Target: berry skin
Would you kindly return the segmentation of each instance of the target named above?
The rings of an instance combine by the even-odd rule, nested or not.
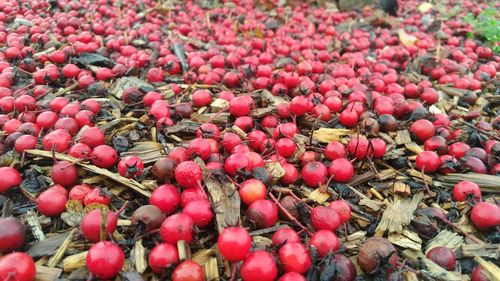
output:
[[[134,156],[126,156],[121,159],[118,164],[117,168],[120,175],[124,177],[131,178],[138,177],[143,173],[144,169],[144,164],[142,160],[138,157]]]
[[[6,281],[10,280],[21,281],[31,281],[35,280],[36,275],[36,271],[35,264],[31,256],[25,253],[17,252],[19,253],[13,253],[0,257],[0,280],[4,280]]]
[[[163,213],[167,215],[175,211],[178,206],[180,201],[180,197],[176,187],[170,184],[163,184],[165,185],[158,186],[153,192],[149,200],[151,204],[157,206]]]
[[[0,193],[6,192],[6,191],[15,186],[20,185],[22,180],[21,175],[16,169],[9,167],[0,167],[0,175],[1,173],[2,177],[0,180]]]
[[[453,189],[453,198],[455,201],[459,201],[461,202],[466,201],[469,197],[469,196],[474,198],[475,200],[479,201],[481,197],[481,192],[480,188],[476,183],[469,181],[463,181],[456,183]]]
[[[187,243],[191,243],[192,239],[193,222],[190,216],[185,214],[179,213],[169,216],[162,224],[160,230],[160,234],[163,241],[167,243],[175,245],[178,241],[183,240]]]
[[[92,161],[93,164],[98,167],[108,169],[108,168],[112,168],[116,163],[118,159],[118,155],[115,149],[107,145],[100,145],[96,147],[95,147],[91,153]]]
[[[441,161],[437,153],[436,153],[432,151],[424,151],[417,155],[416,162],[416,166],[418,170],[428,173],[433,173],[438,170],[441,165]]]
[[[211,209],[211,205],[209,201],[205,199],[200,200],[192,201],[186,205],[183,209],[183,213],[191,217],[193,221],[193,224],[199,228],[203,228],[207,226],[211,222],[213,218],[213,213]]]
[[[495,227],[500,225],[500,207],[495,204],[487,202],[480,202],[473,207],[470,217],[472,222],[478,229],[483,230]]]
[[[453,271],[455,269],[455,265],[456,261],[455,254],[448,248],[441,246],[440,246],[432,248],[427,254],[426,257],[445,269],[449,271]]]
[[[197,187],[202,178],[202,173],[201,169],[199,165],[193,161],[184,161],[178,165],[175,169],[175,178],[179,185],[185,188]]]
[[[163,270],[173,266],[179,262],[178,252],[176,247],[170,244],[162,243],[155,246],[151,251],[148,260],[150,266],[153,272],[159,275]]]
[[[351,209],[347,202],[343,200],[337,200],[329,203],[328,207],[333,208],[337,213],[338,214],[342,224],[343,224],[347,223],[350,219],[351,215]]]
[[[265,251],[256,251],[249,254],[241,266],[240,273],[243,281],[271,281],[275,280],[278,274],[278,269],[274,257],[269,253]]]
[[[328,169],[329,175],[332,176],[334,181],[344,183],[350,181],[354,174],[354,167],[352,163],[348,160],[344,158],[339,158],[332,161]]]
[[[430,138],[434,136],[436,130],[433,123],[428,120],[425,119],[421,119],[416,121],[410,126],[410,132],[414,134],[419,141],[423,142]]]
[[[300,243],[300,238],[296,231],[290,228],[289,229],[288,227],[277,230],[272,237],[272,242],[273,246],[277,246],[286,243]]]
[[[329,253],[333,253],[337,251],[340,247],[340,243],[336,235],[332,231],[326,230],[321,230],[314,233],[311,238],[310,242],[311,246],[313,246],[317,249],[319,257],[325,257]]]
[[[365,159],[368,153],[369,143],[369,142],[366,137],[361,135],[357,135],[349,140],[348,147],[347,146],[348,151],[351,156],[356,158],[359,160]]]
[[[326,230],[335,231],[339,227],[341,222],[339,216],[335,210],[331,208],[324,206],[317,206],[311,210],[310,216],[311,224],[316,231],[322,230]]]
[[[308,186],[313,187],[317,187],[326,182],[327,175],[328,173],[327,169],[323,163],[316,161],[311,161],[306,164],[302,169],[302,178],[305,184],[306,183]]]
[[[323,153],[324,153],[326,160],[327,158],[330,162],[338,158],[345,158],[347,155],[347,151],[344,145],[341,143],[337,141],[333,141],[328,144],[325,148]]]
[[[280,277],[279,281],[306,281],[306,278],[302,275],[298,273],[294,272],[289,272],[287,273],[286,273]]]
[[[110,279],[116,276],[121,270],[124,264],[125,256],[123,250],[119,246],[112,242],[106,241],[102,241],[93,245],[90,249],[86,257],[86,262],[88,270],[92,273],[95,277],[103,279]]]
[[[298,243],[287,243],[281,247],[278,253],[279,260],[281,265],[284,272],[295,272],[303,274],[308,271],[312,263],[310,255],[308,251],[302,244]]]
[[[195,262],[187,260],[178,265],[172,275],[172,281],[205,281],[205,274],[203,268]]]
[[[24,245],[25,241],[25,236],[26,228],[23,223],[21,223],[18,219],[11,217],[4,218],[0,218],[0,229],[2,229],[0,232],[0,253],[4,254],[12,251]]]
[[[243,260],[248,254],[250,250],[252,242],[249,234],[247,230],[241,227],[225,227],[219,236],[217,244],[220,253],[227,261],[232,262],[237,262]]]
[[[248,207],[247,212],[247,216],[250,220],[254,222],[258,228],[265,228],[273,226],[277,222],[278,218],[278,208],[275,203],[270,200],[262,199],[254,202]]]

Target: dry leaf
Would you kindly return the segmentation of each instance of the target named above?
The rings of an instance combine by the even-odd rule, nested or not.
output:
[[[406,33],[404,29],[400,29],[398,33],[401,43],[406,47],[410,47],[414,45],[417,41],[417,38],[414,36],[407,33]]]
[[[420,4],[417,9],[418,11],[422,13],[426,13],[432,9],[433,7],[433,5],[431,3],[425,2],[421,4]]]

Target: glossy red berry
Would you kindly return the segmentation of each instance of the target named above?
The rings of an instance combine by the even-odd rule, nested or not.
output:
[[[482,230],[488,229],[500,225],[500,207],[495,204],[487,202],[478,202],[472,209],[470,217],[473,224],[478,228]]]
[[[274,257],[269,253],[265,251],[259,250],[249,254],[246,258],[241,266],[240,271],[241,276],[243,281],[271,281],[275,280],[278,274],[278,269]]]
[[[299,243],[287,243],[281,247],[278,253],[279,261],[284,272],[291,272],[304,273],[308,271],[312,263],[311,258],[309,252],[305,247],[305,246]]]
[[[176,247],[170,244],[166,243],[160,243],[154,247],[151,251],[149,255],[148,260],[149,265],[154,273],[159,274],[166,269],[170,268],[176,265],[179,261],[178,252]]]
[[[330,253],[334,253],[340,248],[340,243],[336,235],[332,231],[326,230],[319,230],[312,235],[310,242],[311,246],[314,246],[316,249],[319,257],[324,257]]]
[[[241,227],[227,227],[222,230],[219,236],[217,243],[218,249],[221,254],[227,261],[232,262],[237,262],[245,259],[249,252],[251,247],[252,243],[250,236],[247,230]]]
[[[441,164],[441,161],[439,157],[436,152],[430,151],[424,151],[417,155],[416,162],[416,166],[418,170],[428,173],[433,173],[438,170]]]
[[[174,271],[172,275],[172,281],[204,281],[205,279],[205,274],[203,268],[195,262],[187,260],[178,265]]]
[[[278,218],[278,208],[274,202],[269,200],[261,199],[254,202],[248,207],[247,212],[247,217],[259,228],[265,228],[273,226],[277,222]]]
[[[178,241],[183,240],[187,243],[191,243],[193,234],[193,221],[190,216],[185,214],[179,213],[170,216],[165,219],[161,226],[160,231],[161,236],[163,241],[167,243],[175,245]]]
[[[32,281],[35,280],[36,275],[36,271],[35,264],[31,256],[25,253],[14,253],[8,254],[0,258],[0,280]]]
[[[326,182],[327,175],[328,173],[327,169],[323,163],[316,161],[311,161],[313,162],[308,162],[302,169],[301,173],[303,181],[309,186],[312,187],[317,187]]]
[[[103,279],[109,279],[115,277],[121,270],[124,264],[125,256],[123,250],[119,246],[112,242],[106,241],[102,241],[93,245],[90,249],[86,257],[86,264],[88,269],[95,277]]]
[[[331,177],[333,177],[333,181],[338,182],[344,183],[350,181],[354,174],[354,167],[352,163],[348,160],[344,158],[339,158],[332,161],[328,169],[328,172]]]
[[[445,269],[449,271],[453,271],[455,269],[455,265],[456,261],[455,254],[448,248],[441,246],[440,246],[432,248],[430,251],[427,252],[426,257]]]
[[[142,160],[138,157],[136,156],[126,156],[121,159],[118,164],[117,167],[118,172],[121,176],[129,178],[136,178],[140,176],[143,172],[144,170],[144,164]]]
[[[6,192],[6,191],[15,186],[20,185],[22,180],[21,175],[15,168],[7,167],[0,167],[0,173],[2,176],[0,179],[0,193]]]
[[[461,181],[456,184],[455,185],[453,189],[453,199],[456,201],[465,201],[469,199],[469,198],[473,198],[477,201],[481,199],[481,191],[479,185],[473,182],[469,181]]]

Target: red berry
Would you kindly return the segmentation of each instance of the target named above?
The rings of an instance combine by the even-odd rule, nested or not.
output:
[[[60,161],[53,165],[51,172],[51,177],[54,183],[62,185],[68,187],[74,185],[78,180],[78,171],[76,167],[73,163],[66,161]]]
[[[178,265],[172,275],[172,281],[205,281],[205,274],[203,268],[195,262],[187,260]]]
[[[36,275],[36,271],[35,264],[31,256],[25,253],[13,253],[0,257],[0,280],[32,281],[35,280]]]
[[[178,184],[183,187],[186,188],[198,187],[202,178],[202,171],[200,167],[196,162],[192,161],[185,161],[177,165],[175,169],[175,178]]]
[[[20,185],[22,180],[21,175],[16,169],[9,167],[0,167],[0,173],[2,176],[0,179],[0,193],[3,193],[15,186]]]
[[[419,141],[423,142],[430,138],[434,136],[435,132],[435,128],[433,124],[433,123],[428,120],[424,119],[420,119],[416,121],[410,126],[410,132],[414,134]]]
[[[25,236],[26,228],[23,223],[21,223],[18,219],[11,217],[5,218],[0,218],[0,253],[7,253],[17,249],[21,247],[25,244]]]
[[[203,200],[198,200],[189,202],[188,204],[183,207],[182,213],[190,216],[193,221],[193,224],[199,228],[203,228],[207,226],[211,222],[213,218],[213,213],[211,209],[211,205],[209,201],[205,199],[201,199]]]
[[[448,151],[449,155],[453,156],[457,159],[460,159],[465,156],[468,151],[470,150],[470,146],[462,142],[456,142],[450,145],[449,144]]]
[[[348,151],[351,156],[356,158],[360,160],[361,160],[367,157],[369,146],[369,142],[365,136],[361,135],[356,135],[358,136],[353,137],[349,140],[348,147]]]
[[[316,161],[313,161],[308,163],[303,167],[301,172],[303,181],[309,186],[312,187],[317,187],[325,183],[326,181],[327,176],[328,172],[326,167],[325,166],[325,165],[320,162]]]
[[[131,178],[136,178],[140,176],[143,172],[144,170],[144,164],[142,160],[138,157],[136,156],[124,156],[119,162],[117,166],[118,173],[122,176],[124,177]]]
[[[267,228],[273,226],[277,222],[278,218],[278,208],[275,203],[269,200],[261,199],[254,202],[248,207],[247,212],[247,216],[251,221],[255,223],[258,228]]]
[[[72,187],[69,193],[69,200],[77,200],[83,203],[84,201],[84,199],[91,190],[92,192],[92,187],[89,186],[85,184],[80,184],[82,185],[76,185]]]
[[[328,169],[328,172],[330,176],[332,176],[334,181],[343,183],[347,182],[353,177],[354,173],[354,167],[352,163],[348,160],[344,158],[339,158],[332,161]]]
[[[298,273],[294,272],[289,272],[287,273],[286,273],[280,277],[279,281],[306,281],[306,278],[302,275]]]
[[[46,135],[45,136],[42,141],[44,150],[50,151],[53,149],[57,152],[62,152],[66,151],[69,147],[72,138],[71,136],[67,131],[60,129],[53,131]]]
[[[79,141],[80,142],[88,145],[89,147],[94,148],[98,146],[106,144],[105,143],[105,136],[104,134],[99,128],[95,127],[90,127],[88,128],[87,128],[80,134]]]
[[[190,158],[194,158],[199,156],[202,160],[207,160],[210,155],[211,151],[211,147],[209,142],[205,139],[201,138],[194,138],[196,139],[192,140],[188,147],[186,152]]]
[[[156,206],[164,213],[168,215],[176,210],[179,204],[180,198],[177,189],[174,185],[168,184],[163,184],[165,185],[158,186],[153,192],[149,200],[151,204]]]
[[[38,196],[37,201],[37,208],[40,213],[46,216],[51,217],[55,217],[60,215],[66,210],[67,196],[66,194],[62,193],[58,190],[49,188],[49,189],[43,192]]]
[[[481,199],[481,191],[479,185],[473,182],[469,181],[463,181],[456,183],[453,189],[453,197],[455,201],[466,201],[469,197],[474,199],[478,201]]]
[[[175,245],[178,241],[183,240],[189,244],[192,240],[193,222],[190,216],[185,214],[179,213],[170,216],[163,222],[160,229],[160,233],[163,241],[167,243]]]
[[[95,188],[86,194],[84,199],[83,200],[84,205],[87,206],[91,204],[97,203],[99,204],[108,205],[111,201],[111,196],[106,193],[104,193],[101,189],[97,188]]]
[[[103,213],[100,209],[95,209],[85,215],[82,219],[80,223],[80,231],[83,236],[90,242],[97,242],[101,240],[101,229]],[[118,218],[117,214],[110,211],[108,211],[106,219],[106,223],[105,236],[107,238],[112,235],[115,230],[117,226]]]
[[[341,222],[339,216],[335,210],[331,208],[324,206],[318,206],[311,209],[310,218],[311,224],[315,230],[326,230],[335,231],[339,227]]]
[[[471,220],[474,225],[478,228],[482,230],[491,228],[500,225],[500,207],[495,204],[487,202],[480,202],[472,208],[471,216]]]
[[[310,255],[308,251],[302,244],[298,243],[287,243],[281,247],[278,253],[280,263],[284,272],[295,272],[303,274],[308,271],[312,263]]]
[[[219,236],[217,243],[218,248],[220,253],[227,261],[231,262],[235,262],[242,261],[248,254],[250,250],[252,242],[249,234],[247,230],[241,227],[227,227],[222,230]]]
[[[250,96],[240,96],[233,98],[229,103],[229,111],[232,115],[237,117],[241,116],[245,116],[249,114],[253,100]]]
[[[426,257],[445,269],[449,271],[453,271],[455,269],[455,265],[456,261],[455,254],[448,248],[441,246],[440,246],[432,248],[430,251],[427,252]]]
[[[164,243],[160,243],[153,248],[150,253],[148,259],[149,265],[154,273],[159,274],[166,269],[171,268],[179,262],[178,252],[176,247],[170,244]]]
[[[325,148],[323,152],[325,156],[325,158],[329,160],[330,161],[334,160],[338,158],[344,158],[347,156],[347,152],[345,146],[341,143],[337,141],[331,141]]]
[[[121,270],[124,264],[125,256],[123,250],[119,246],[112,242],[106,241],[102,241],[93,245],[90,249],[86,257],[86,264],[89,271],[96,277],[102,279],[110,279],[116,276]]]
[[[288,227],[286,227],[280,229],[276,231],[272,237],[272,242],[273,246],[277,246],[286,243],[300,243],[300,238],[296,231]]]
[[[92,151],[91,155],[92,159],[92,163],[96,166],[102,168],[109,168],[113,167],[116,163],[118,159],[118,155],[115,149],[114,148],[107,145],[100,145],[96,147]]]
[[[211,103],[212,99],[212,97],[210,91],[204,89],[200,89],[193,92],[191,96],[192,102],[194,107],[200,107],[207,106]]]
[[[342,111],[342,112],[339,117],[339,122],[344,126],[347,128],[351,128],[355,126],[357,123],[359,119],[358,113],[355,111],[345,109],[347,110]]]
[[[240,197],[242,202],[247,205],[249,205],[258,200],[265,199],[267,193],[267,189],[265,185],[260,181],[255,179],[248,179],[240,185],[239,192]]]
[[[349,205],[346,201],[342,200],[337,200],[329,203],[328,207],[332,208],[336,211],[339,216],[341,223],[343,224],[347,223],[350,219],[351,215],[351,209]]]
[[[438,170],[441,164],[441,161],[439,157],[436,152],[430,151],[424,151],[417,155],[416,162],[416,166],[418,170],[428,173],[433,173]]]
[[[265,251],[260,250],[251,253],[247,256],[240,268],[240,273],[243,281],[274,281],[278,274],[278,269],[274,257],[269,253]]]
[[[330,253],[334,253],[340,248],[340,243],[336,235],[332,231],[326,230],[319,230],[312,235],[310,242],[311,246],[314,246],[317,250],[319,257],[324,257]]]

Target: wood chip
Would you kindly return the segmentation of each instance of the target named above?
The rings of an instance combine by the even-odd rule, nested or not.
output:
[[[62,269],[37,265],[36,268],[36,276],[35,281],[58,281],[62,272]]]
[[[312,138],[320,142],[325,143],[329,143],[333,141],[339,141],[342,139],[347,137],[353,133],[353,131],[346,129],[323,128],[319,128],[313,132]]]
[[[147,190],[147,188],[142,185],[134,180],[123,177],[106,169],[100,168],[96,166],[88,164],[85,164],[78,159],[65,154],[55,153],[55,159],[67,161],[75,164],[89,171],[109,178],[126,186],[143,195],[144,196],[149,197],[151,196],[151,192]],[[26,150],[25,153],[32,155],[44,157],[48,158],[52,158],[52,152],[35,149],[33,150]]]
[[[388,231],[391,233],[401,233],[403,227],[409,224],[413,216],[414,211],[417,209],[418,205],[423,197],[423,193],[419,193],[410,198],[403,198],[397,195],[394,197],[394,201],[388,205],[382,216],[382,218],[376,230],[382,232]]]

